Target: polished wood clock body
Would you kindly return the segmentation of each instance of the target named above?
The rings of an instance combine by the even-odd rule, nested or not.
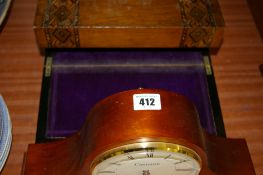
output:
[[[23,174],[26,175],[58,174],[91,175],[92,168],[92,163],[98,156],[106,151],[126,144],[148,142],[160,142],[180,144],[193,150],[198,154],[201,160],[201,175],[219,174],[226,175],[231,175],[235,174],[244,175],[251,175],[255,174],[253,166],[246,144],[245,140],[239,139],[228,139],[206,134],[201,127],[196,109],[192,103],[186,98],[178,94],[162,90],[148,89],[137,89],[119,93],[111,96],[99,102],[90,112],[81,130],[73,136],[63,140],[44,144],[30,144],[25,159]],[[134,110],[133,97],[134,94],[160,94],[161,104],[161,110]]]

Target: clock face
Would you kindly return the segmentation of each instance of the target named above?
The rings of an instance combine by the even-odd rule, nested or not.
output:
[[[92,175],[198,175],[200,171],[201,165],[201,160],[199,156],[192,150],[183,146],[175,144],[159,142],[147,142],[143,143],[138,143],[122,146],[109,151],[101,155],[93,162],[92,167],[93,168]]]

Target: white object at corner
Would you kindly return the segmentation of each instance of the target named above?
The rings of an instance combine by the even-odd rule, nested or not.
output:
[[[3,166],[4,166],[10,150],[12,138],[12,132],[11,134],[12,127],[10,118],[8,110],[6,105],[2,96],[0,94],[0,171],[2,170]]]

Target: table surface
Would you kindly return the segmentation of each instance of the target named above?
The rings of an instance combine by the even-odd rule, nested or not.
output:
[[[212,62],[214,67],[215,75],[226,130],[228,138],[246,138],[257,175],[263,175],[263,89],[263,79],[258,66],[263,63],[263,44],[258,33],[254,22],[245,0],[221,0],[220,2],[226,23],[224,42],[218,54],[212,56]],[[20,174],[23,159],[23,155],[26,150],[29,143],[34,143],[35,137],[40,97],[43,63],[44,59],[40,54],[36,44],[32,27],[36,6],[36,0],[17,0],[13,2],[10,14],[3,29],[0,34],[0,92],[4,97],[9,109],[13,125],[13,142],[10,154],[5,167],[2,172],[2,175],[16,175]]]

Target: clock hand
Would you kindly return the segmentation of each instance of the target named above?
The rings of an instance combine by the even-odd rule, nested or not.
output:
[[[164,157],[164,159],[169,159],[167,158],[171,157],[171,154],[167,155],[169,156]]]
[[[99,171],[98,174],[113,174],[117,172],[114,171]]]
[[[181,160],[178,162],[174,163],[174,165],[175,165],[189,161],[190,160]]]
[[[117,162],[113,162],[109,164],[113,165],[120,166],[121,166],[121,164]]]

